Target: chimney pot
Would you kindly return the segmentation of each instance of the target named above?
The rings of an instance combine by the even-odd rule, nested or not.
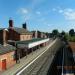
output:
[[[22,25],[24,29],[27,29],[27,24],[25,23]]]
[[[12,28],[13,26],[13,20],[10,19],[9,22],[9,28]]]

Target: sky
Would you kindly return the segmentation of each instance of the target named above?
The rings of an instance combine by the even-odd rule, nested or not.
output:
[[[28,30],[32,31],[33,30],[38,30],[46,32],[50,32],[54,29],[58,29],[60,32],[64,30],[64,31],[68,32],[69,30],[73,28],[74,30],[75,28],[75,0],[0,0],[0,28],[6,28],[10,25],[8,23],[9,19],[12,19],[14,23],[14,27],[22,27],[22,24],[26,22],[27,24],[27,26]]]

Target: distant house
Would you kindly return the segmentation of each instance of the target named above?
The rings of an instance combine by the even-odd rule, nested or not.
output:
[[[47,36],[44,32],[38,31],[32,31],[33,35],[33,38],[47,38]]]
[[[18,41],[28,40],[32,39],[32,33],[31,32],[27,30],[26,23],[22,25],[24,26],[22,28],[14,27],[13,26],[13,20],[9,20],[9,29],[8,27],[9,35],[9,40],[13,40]]]

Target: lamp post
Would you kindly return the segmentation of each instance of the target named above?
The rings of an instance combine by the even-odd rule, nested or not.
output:
[[[27,59],[27,53],[28,55],[27,51],[27,47],[25,47],[26,57]]]
[[[16,57],[16,63],[20,63],[20,51],[17,46],[17,43],[15,41],[16,52],[15,51]]]

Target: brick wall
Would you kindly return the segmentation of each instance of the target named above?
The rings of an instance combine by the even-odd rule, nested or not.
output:
[[[13,40],[18,41],[28,40],[32,39],[32,35],[30,34],[25,34],[23,35],[19,34],[12,29],[10,29],[9,32],[9,40]]]
[[[9,40],[13,40],[17,41],[20,40],[20,34],[19,34],[12,29],[9,29]]]
[[[0,71],[2,71],[2,60],[5,59],[6,59],[6,68],[8,68],[15,64],[16,62],[14,59],[14,51],[12,52],[1,55],[0,56]]]
[[[20,41],[27,40],[31,40],[32,39],[32,35],[20,35]]]
[[[0,30],[0,37],[1,35],[0,39],[0,43],[4,45],[5,44],[7,43],[8,37],[8,31],[7,31],[3,29],[4,30]]]

